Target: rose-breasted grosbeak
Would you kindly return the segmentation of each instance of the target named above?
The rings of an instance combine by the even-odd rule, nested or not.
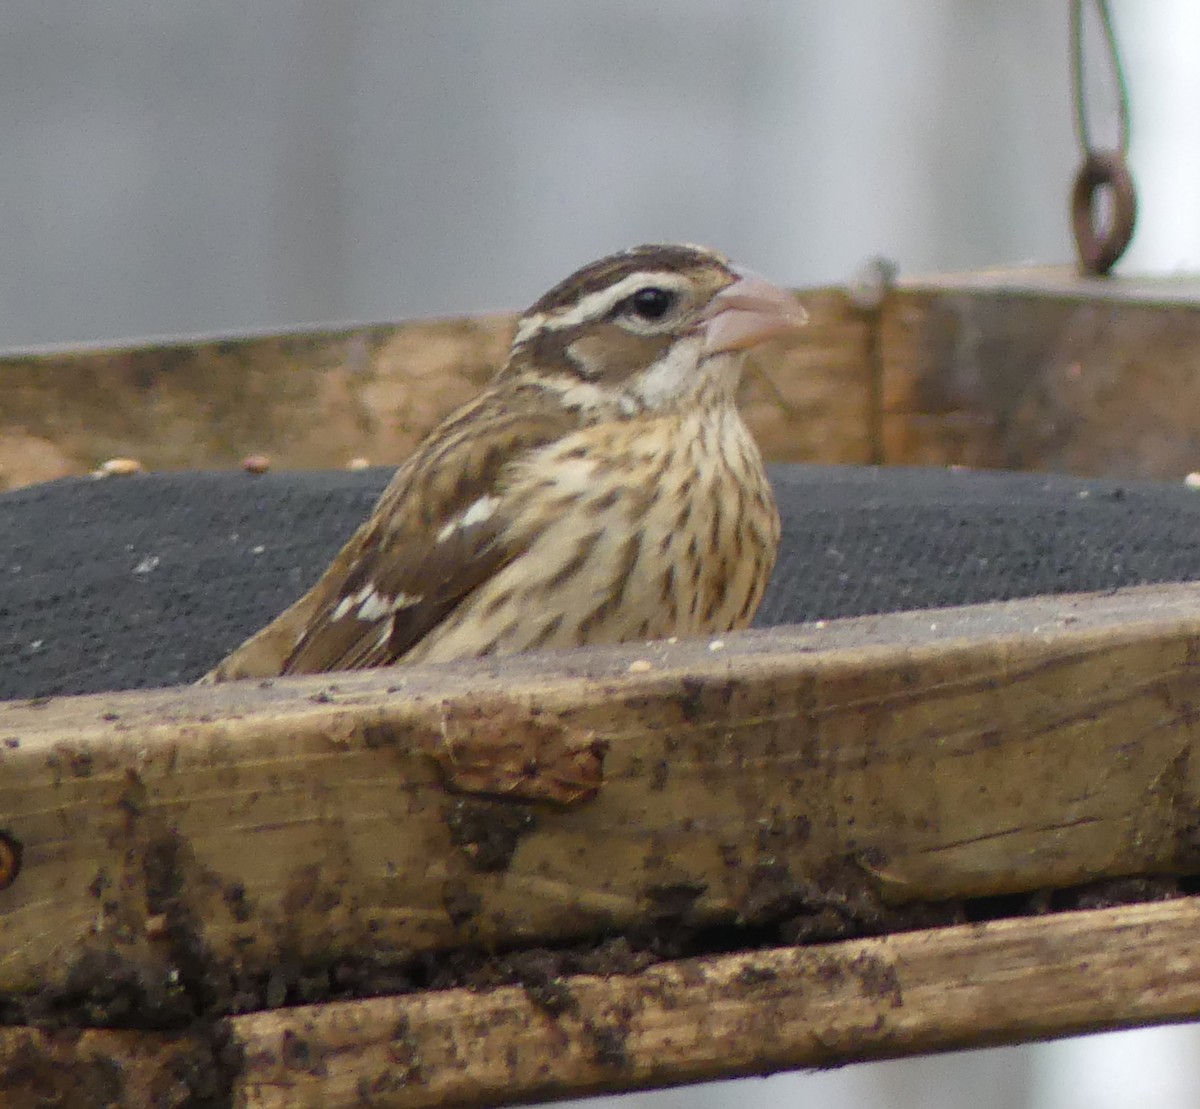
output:
[[[399,469],[368,518],[306,595],[221,662],[204,680],[317,672],[726,631],[747,625],[761,600],[777,551],[780,521],[759,453],[734,404],[743,351],[802,324],[806,315],[792,296],[707,249],[677,245],[646,245],[593,262],[550,290],[521,317],[508,360],[486,391],[443,421]]]

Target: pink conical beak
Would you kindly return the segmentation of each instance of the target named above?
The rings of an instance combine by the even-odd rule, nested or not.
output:
[[[708,354],[746,350],[767,340],[789,334],[806,324],[808,316],[793,294],[780,288],[754,272],[738,269],[739,279],[715,295],[707,312],[707,320],[704,326],[704,352]]]

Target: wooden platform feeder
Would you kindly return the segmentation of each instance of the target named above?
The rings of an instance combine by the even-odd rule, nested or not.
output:
[[[1200,1012],[1200,900],[1153,900],[1162,877],[1200,874],[1200,585],[1172,585],[848,620],[726,637],[455,666],[0,704],[0,1101],[5,1105],[490,1106],[1190,1019]],[[1089,281],[1039,271],[902,283],[877,310],[858,309],[836,288],[802,293],[814,320],[802,344],[762,359],[747,377],[745,407],[772,460],[956,464],[1178,479],[1199,466],[1200,285]],[[150,469],[231,465],[258,451],[279,468],[397,461],[448,407],[475,391],[504,352],[512,320],[500,317],[255,338],[19,354],[0,362],[0,477],[9,487],[131,456]],[[764,925],[787,910],[793,945],[762,947]],[[1149,900],[1113,906],[1113,882]],[[1070,887],[1076,911],[1043,913]]]

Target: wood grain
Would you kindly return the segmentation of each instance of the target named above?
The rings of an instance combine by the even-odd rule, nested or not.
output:
[[[184,1034],[96,1031],[57,1033],[31,1028],[0,1028],[0,1093],[13,1109],[54,1104],[139,1107],[196,1104],[205,1096],[242,1109],[336,1109],[354,1107],[496,1106],[980,1046],[1195,1018],[1200,1009],[1200,902],[1187,900],[992,922],[800,948],[780,948],[661,964],[629,976],[568,976],[533,990],[508,986],[484,991],[459,989],[250,1013]]]
[[[0,895],[0,996],[76,995],[101,982],[121,981],[124,1007],[170,1020],[198,1004],[207,1011],[234,1010],[283,967],[332,967],[346,959],[401,960],[421,950],[556,942],[635,927],[670,911],[699,926],[753,920],[771,898],[863,897],[887,904],[1056,887],[1105,876],[1199,871],[1200,586],[1155,586],[1096,596],[1053,597],[741,634],[716,643],[682,642],[345,676],[96,696],[0,705],[0,828],[23,847],[23,869]],[[516,782],[520,789],[477,795],[478,782]],[[513,754],[525,742],[538,755],[522,767]]]
[[[222,1046],[218,1038],[208,1034],[12,1026],[0,1028],[0,1102],[8,1109],[47,1109],[53,1107],[77,1109],[186,1109],[190,1106],[227,1104],[233,1093],[228,1067],[222,1065]]]
[[[749,356],[738,397],[739,407],[768,461],[861,464],[872,461],[870,411],[873,389],[872,367],[869,356],[871,317],[855,309],[840,288],[800,289],[797,294],[810,316],[807,324],[794,340],[775,342]]]
[[[0,359],[0,468],[0,488],[91,470],[110,457],[135,457],[149,470],[233,467],[249,454],[264,453],[276,468],[340,468],[358,456],[377,464],[401,461],[443,414],[477,393],[504,360],[514,324],[510,316],[480,317],[229,338],[150,340],[117,349],[68,348],[13,352]]]
[[[477,994],[465,990],[247,1015],[232,1022],[246,1062],[234,1103],[244,1109],[291,1109],[369,1105],[408,1109],[449,1104],[481,1107],[841,1064],[860,1060],[1026,1041],[1135,1025],[1193,1019],[1200,1010],[1200,906],[1188,901],[998,922],[805,948],[779,949],[656,966],[630,978],[575,977],[560,982],[561,1011],[551,1011],[517,987]]]
[[[1193,277],[1149,282],[1071,277],[1053,270],[986,273],[907,282],[887,301],[882,322],[885,457],[889,463],[1055,471],[1081,475],[1179,479],[1200,466],[1200,380],[1194,372],[1200,352],[1200,282]]]

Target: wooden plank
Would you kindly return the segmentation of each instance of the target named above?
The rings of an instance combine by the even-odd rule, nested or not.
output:
[[[216,339],[149,341],[112,351],[75,348],[14,352],[0,358],[0,490],[89,470],[111,457],[136,457],[148,470],[234,467],[251,452],[265,454],[276,468],[340,468],[358,456],[377,464],[399,463],[440,418],[475,394],[504,362],[515,318],[503,315]],[[765,450],[773,460],[866,461],[864,416],[869,379],[864,361],[865,323],[837,290],[815,289],[804,294],[811,319],[801,342],[774,345],[756,356],[744,378],[741,402]]]
[[[258,336],[152,340],[108,351],[77,347],[12,352],[0,359],[0,489],[90,470],[108,458],[132,456],[149,469],[228,468],[250,453],[265,453],[277,468],[340,468],[361,455],[378,464],[402,459],[445,412],[477,393],[501,362],[511,340],[512,317],[494,316]]]
[[[1082,474],[1178,478],[1200,465],[1200,433],[1191,414],[1200,406],[1200,384],[1191,372],[1200,342],[1200,279],[1082,278],[1063,268],[988,271],[906,279],[883,299],[881,314],[856,308],[839,287],[800,290],[811,324],[791,345],[774,345],[751,360],[739,400],[768,460],[836,463],[953,464],[1020,469],[1056,469]],[[0,358],[0,489],[90,470],[107,457],[134,456],[150,469],[228,467],[252,452],[266,454],[277,468],[341,467],[357,456],[379,464],[399,462],[442,415],[475,393],[503,361],[514,317],[500,315],[232,338],[148,341],[111,351],[76,348],[15,352]]]
[[[1099,277],[1080,274],[1074,266],[1049,265],[1045,266],[1006,267],[925,275],[906,275],[897,282],[898,292],[975,292],[1014,296],[1045,296],[1078,301],[1099,301],[1161,306],[1180,304],[1194,306],[1200,302],[1200,274],[1179,274],[1167,276],[1111,276]]]
[[[811,323],[794,343],[767,349],[750,362],[739,400],[765,454],[771,461],[868,462],[1066,470],[1076,474],[1179,477],[1200,465],[1200,434],[1192,415],[1200,404],[1200,384],[1191,370],[1200,346],[1200,279],[1084,278],[1060,267],[907,278],[883,298],[880,312],[856,307],[841,288],[800,289]],[[228,467],[250,454],[265,454],[277,468],[340,467],[356,456],[378,463],[399,462],[442,415],[477,391],[503,360],[512,330],[512,316],[491,316],[228,338],[145,342],[115,350],[68,349],[15,352],[0,359],[0,489],[88,470],[109,456],[134,456],[149,469]]]
[[[882,322],[884,458],[890,463],[1055,471],[1085,475],[1178,479],[1200,467],[1200,378],[1194,371],[1200,352],[1200,279],[1129,280],[1074,277],[1060,270],[988,272],[906,282],[885,303]]]
[[[183,1109],[189,1106],[228,1104],[232,1093],[230,1068],[225,1064],[220,1044],[211,1034],[100,1030],[45,1027],[0,1027],[0,1102],[8,1109],[44,1109],[58,1106],[79,1109]]]
[[[870,415],[875,387],[871,358],[871,318],[850,304],[841,288],[801,289],[798,294],[809,314],[809,322],[794,340],[778,341],[749,356],[738,397],[739,405],[766,459],[775,462],[869,463],[873,456]]]
[[[775,1072],[780,1070],[1026,1041],[1143,1024],[1194,1019],[1200,1014],[1200,908],[1192,900],[941,929],[807,948],[788,948],[656,966],[628,978],[575,977],[558,982],[553,1007],[517,987],[480,994],[465,990],[246,1015],[231,1022],[247,1063],[234,1088],[240,1109],[293,1109],[369,1105],[402,1109],[444,1105],[483,1107]]]
[[[694,925],[727,924],[837,901],[885,917],[887,904],[1055,887],[1104,876],[1198,871],[1200,586],[1180,585],[876,617],[729,636],[725,641],[664,643],[448,666],[0,705],[0,830],[23,849],[23,869],[0,895],[0,992],[16,1005],[109,992],[91,1022],[111,1021],[113,1005],[173,1019],[195,1007],[216,1012],[297,997],[295,982],[370,958],[381,975],[419,950],[555,942],[643,925],[670,913]]]
[[[173,1106],[220,1094],[239,1109],[288,1109],[356,1107],[495,1106],[998,1044],[1194,1018],[1200,1013],[1200,901],[1186,900],[991,922],[807,947],[779,948],[661,964],[628,976],[565,976],[529,988],[457,989],[249,1013],[191,1033],[59,1032],[25,1028],[0,1028],[0,1092],[13,1107],[50,1104],[48,1092],[70,1105]]]

